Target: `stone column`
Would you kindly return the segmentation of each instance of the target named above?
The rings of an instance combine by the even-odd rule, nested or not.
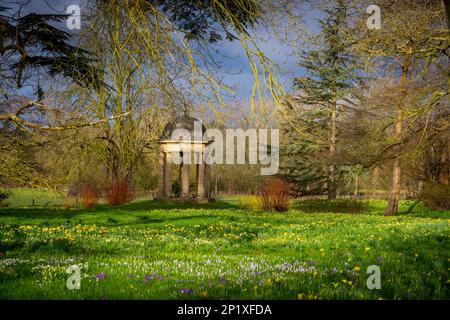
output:
[[[205,164],[205,193],[207,198],[209,199],[210,197],[210,166],[209,164]]]
[[[171,196],[172,192],[172,166],[171,155],[168,151],[165,154],[165,163],[164,184],[165,190],[164,195],[167,199]]]
[[[206,165],[202,160],[202,162],[198,164],[198,178],[197,193],[197,197],[200,198],[204,198],[206,197],[205,178],[205,171]]]
[[[197,195],[195,196],[198,196],[199,172],[198,155],[198,154],[196,151],[194,154],[195,171],[195,184],[197,191]]]
[[[181,197],[184,198],[188,198],[190,197],[189,192],[189,164],[185,163],[183,163],[181,169],[181,184],[182,190]]]
[[[164,184],[165,180],[164,182],[165,176],[164,178],[165,168],[165,154],[162,150],[162,146],[160,146],[159,156],[158,161],[158,179],[157,194],[157,198],[164,198],[165,191]]]

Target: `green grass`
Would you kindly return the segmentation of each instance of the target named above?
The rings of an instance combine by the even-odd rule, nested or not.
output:
[[[65,194],[61,192],[47,190],[43,190],[22,188],[8,190],[11,194],[7,202],[8,202],[9,207],[27,207],[40,206],[44,207],[59,206],[63,205],[65,198]]]
[[[13,189],[5,189],[10,193],[10,197],[6,201],[9,208],[34,208],[38,207],[51,208],[49,207],[58,208],[64,207],[67,199],[67,192],[61,191],[44,190],[23,188],[15,188]],[[81,199],[71,199],[71,207],[80,208],[82,207]],[[139,202],[152,199],[148,196],[138,196],[131,202]],[[98,204],[105,204],[108,202],[103,198],[98,198]]]
[[[295,299],[299,298],[342,299],[449,299],[450,211],[431,211],[418,204],[407,214],[412,202],[403,202],[397,217],[383,217],[382,213],[385,201],[371,201],[365,204],[363,213],[341,213],[333,213],[335,206],[325,202],[295,203],[288,213],[268,213],[251,211],[237,201],[219,202],[206,205],[193,205],[144,201],[117,207],[100,205],[93,209],[23,208],[0,208],[0,299],[203,299],[224,298],[247,299]],[[70,290],[66,288],[67,266],[80,265],[82,278],[80,290]],[[382,290],[368,290],[366,270],[369,265],[380,265]]]

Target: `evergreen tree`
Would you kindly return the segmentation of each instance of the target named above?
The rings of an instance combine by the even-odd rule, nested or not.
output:
[[[298,77],[294,79],[294,86],[297,90],[297,94],[291,97],[288,107],[289,112],[283,133],[282,153],[285,159],[281,164],[281,174],[302,187],[304,191],[314,193],[323,192],[322,188],[326,183],[328,198],[332,199],[336,197],[336,180],[338,165],[338,117],[345,107],[352,103],[355,89],[361,78],[358,72],[358,62],[356,57],[352,54],[351,45],[344,34],[349,28],[347,15],[349,10],[346,1],[339,0],[325,11],[326,17],[319,20],[321,33],[316,37],[319,45],[311,50],[303,51],[299,65],[307,71],[307,77]]]
[[[52,23],[63,23],[68,16],[64,14],[41,14],[31,13],[21,16],[20,11],[15,14],[8,14],[8,8],[0,6],[0,60],[5,67],[1,69],[0,82],[5,87],[8,80],[14,80],[16,87],[21,88],[27,78],[31,78],[32,82],[36,82],[36,77],[32,77],[27,71],[34,69],[43,69],[53,76],[59,74],[73,79],[83,85],[93,85],[99,81],[98,73],[91,65],[93,58],[87,51],[71,44],[71,38],[70,34],[52,25]],[[41,88],[37,88],[38,99],[42,96]]]

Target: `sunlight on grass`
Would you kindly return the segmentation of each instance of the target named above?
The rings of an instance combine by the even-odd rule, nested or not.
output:
[[[187,299],[222,298],[258,299],[274,298],[281,299],[313,298],[324,299],[435,299],[448,299],[449,217],[449,212],[435,212],[419,207],[410,214],[387,218],[381,215],[379,202],[372,203],[366,208],[370,214],[326,213],[310,212],[311,203],[307,203],[308,213],[298,207],[286,213],[257,212],[239,206],[235,201],[219,202],[207,205],[193,205],[144,201],[116,207],[100,205],[93,209],[84,209],[8,208],[0,210],[0,299],[85,298]],[[374,264],[380,266],[382,274],[382,290],[368,290],[366,286],[366,268]],[[81,290],[66,289],[66,267],[77,264],[82,268]],[[317,208],[325,205],[320,202],[315,202]]]

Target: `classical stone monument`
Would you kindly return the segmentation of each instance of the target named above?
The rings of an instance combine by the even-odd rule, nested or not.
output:
[[[166,125],[162,134],[159,140],[159,173],[158,180],[157,199],[188,201],[206,203],[213,200],[210,196],[210,165],[205,163],[204,158],[206,146],[212,142],[203,140],[203,134],[206,130],[199,120],[188,116],[184,116],[175,118]],[[172,181],[174,167],[178,169],[179,175],[179,183],[181,190],[179,197],[175,197],[172,190],[173,179]],[[189,140],[183,137],[178,137],[172,138],[175,130],[183,129],[190,134]],[[190,181],[191,165],[195,167],[195,188],[190,189]],[[173,153],[180,158],[180,164],[173,164]],[[198,127],[197,135],[194,131],[196,122]],[[188,156],[191,161],[185,161]],[[189,149],[189,153],[182,155]]]

